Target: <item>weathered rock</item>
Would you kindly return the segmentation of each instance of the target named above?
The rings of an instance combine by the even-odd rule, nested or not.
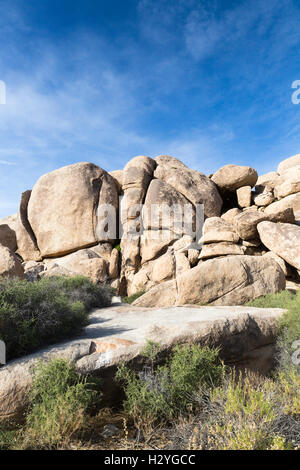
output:
[[[242,246],[249,248],[248,247],[254,248],[252,247],[258,247],[262,244],[261,243],[260,239],[255,239],[253,240],[242,240]]]
[[[10,228],[8,224],[0,224],[0,245],[4,246],[8,248],[12,251],[15,252],[17,248],[17,244],[16,235],[15,231]]]
[[[24,261],[28,261],[32,260],[37,261],[41,260],[41,255],[40,251],[38,247],[36,238],[31,226],[28,220],[28,205],[31,195],[31,191],[29,190],[22,194],[21,199],[19,210],[17,215],[16,226],[16,234],[18,250],[17,253],[21,256]]]
[[[186,257],[184,253],[176,252],[175,252],[176,272],[176,277],[191,269],[190,263],[188,258]]]
[[[46,267],[44,263],[32,261],[28,261],[30,262],[24,262],[23,264],[24,272],[24,276],[26,280],[32,282],[40,279],[41,275],[41,273],[45,271]]]
[[[294,212],[300,211],[300,193],[296,193],[288,196],[282,199],[271,204],[267,207],[265,209],[264,213],[267,214],[274,215],[287,209],[293,209]]]
[[[240,305],[244,304],[248,301],[269,293],[275,293],[285,288],[285,280],[284,273],[276,262],[272,259],[262,257],[242,256],[228,256],[223,258],[209,260],[194,268],[188,272],[177,278],[178,295],[177,300],[177,305],[188,304]]]
[[[163,283],[157,285],[153,287],[143,295],[136,300],[133,305],[141,307],[146,307],[155,306],[166,307],[171,306],[176,304],[177,294],[177,286],[175,278],[174,280],[170,280]]]
[[[151,181],[148,189],[142,214],[143,218],[143,226],[144,230],[170,230],[182,236],[193,235],[195,228],[194,218],[195,216],[195,211],[194,207],[186,197],[185,197],[172,186],[159,179],[155,179]],[[189,216],[184,219],[185,212]],[[175,214],[171,210],[173,207]]]
[[[261,309],[245,307],[176,307],[161,309],[148,309],[135,307],[131,305],[124,305],[105,309],[97,310],[90,317],[90,323],[82,337],[59,345],[54,345],[29,356],[14,361],[0,369],[0,420],[12,418],[22,414],[28,398],[27,393],[32,385],[32,371],[39,361],[48,361],[55,358],[61,358],[74,362],[79,371],[84,374],[90,373],[101,377],[111,406],[120,393],[119,389],[113,389],[116,385],[114,367],[122,362],[139,361],[141,353],[144,349],[147,339],[160,343],[162,350],[167,352],[173,345],[190,343],[219,348],[222,359],[228,364],[268,374],[273,365],[278,319],[284,312],[279,309]]]
[[[209,244],[219,242],[225,242],[238,243],[240,238],[238,234],[235,231],[233,226],[220,217],[207,218],[203,226],[203,235],[199,243]]]
[[[294,223],[295,221],[295,217],[293,209],[289,207],[287,207],[287,208],[280,211],[279,210],[273,213],[269,214],[268,213],[269,220],[273,222],[290,223]]]
[[[299,270],[300,268],[300,227],[291,224],[267,222],[262,222],[257,226],[262,243],[270,250],[282,258],[292,266]]]
[[[166,253],[166,254],[160,257],[156,260],[153,263],[152,279],[155,283],[159,283],[174,278],[176,273],[175,268],[175,259],[173,254],[171,253]]]
[[[241,213],[241,210],[238,208],[233,208],[227,211],[223,214],[222,214],[221,218],[227,222],[232,225],[234,225],[234,223],[235,217]]]
[[[102,258],[93,258],[91,259],[81,260],[76,267],[76,273],[89,278],[95,283],[105,283],[108,278],[108,268],[106,260]]]
[[[262,256],[268,252],[268,251],[262,244],[261,246],[255,247],[254,246],[244,247],[244,254],[248,256]]]
[[[151,180],[153,176],[153,172],[156,166],[156,162],[149,157],[145,156],[137,156],[130,160],[126,165],[123,171],[123,190],[125,191],[130,188],[142,188],[146,191]]]
[[[243,208],[251,206],[251,202],[252,194],[251,186],[245,186],[238,188],[236,191],[237,195],[237,199],[239,207]]]
[[[256,206],[260,207],[264,207],[269,205],[273,202],[275,198],[274,199],[273,189],[269,186],[256,186],[255,191],[253,198],[253,200]]]
[[[123,184],[124,196],[121,203],[121,221],[123,225],[123,234],[121,242],[122,258],[122,275],[130,282],[139,267],[141,259],[140,254],[140,237],[143,230],[141,213],[143,204],[145,199],[148,187],[153,176],[153,172],[156,166],[156,162],[150,158],[145,156],[138,156],[128,162],[123,171]]]
[[[51,263],[48,267],[46,264],[46,269],[40,273],[39,274],[40,277],[62,277],[60,276],[67,277],[73,277],[79,274],[75,273],[55,263]]]
[[[103,242],[105,243],[100,243],[97,245],[90,248],[89,250],[91,250],[98,256],[105,259],[105,260],[109,262],[111,257],[113,248],[111,244],[109,243]]]
[[[222,208],[222,200],[215,184],[207,177],[204,174],[194,170],[189,169],[176,159],[166,156],[162,156],[155,158],[158,165],[154,173],[154,177],[160,179],[171,186],[172,186],[195,206],[199,204],[204,204],[204,212],[207,217],[219,216]]]
[[[156,179],[151,182],[149,186],[143,210],[143,222],[144,232],[140,239],[140,251],[142,264],[157,257],[170,245],[183,236],[192,238],[195,227],[194,223],[195,211],[191,203],[181,194],[168,184],[160,180]],[[170,210],[171,206],[175,208],[177,215],[174,216]],[[190,217],[184,218],[185,210]],[[188,223],[182,225],[186,219]]]
[[[109,278],[112,279],[116,279],[119,275],[119,261],[120,255],[118,250],[114,248],[111,253],[111,256],[109,262]]]
[[[123,184],[123,171],[121,170],[116,170],[108,173],[114,178],[115,183],[116,183],[119,194],[121,194],[123,190],[122,188]]]
[[[0,245],[0,278],[12,278],[17,277],[23,280],[24,274],[23,266],[21,262],[13,252],[6,247]]]
[[[184,235],[184,236],[175,242],[172,246],[175,252],[176,251],[182,252],[186,252],[193,243],[193,237],[189,235]]]
[[[118,207],[118,195],[116,186],[112,177],[106,172],[92,163],[82,162],[62,168],[42,176],[34,186],[28,205],[28,219],[36,237],[38,246],[43,257],[53,257],[63,255],[79,249],[94,245],[106,238],[104,234],[106,223],[102,210],[105,204],[113,205],[113,211]],[[115,230],[113,222],[110,229]],[[112,238],[109,232],[108,238]]]
[[[267,186],[273,189],[280,184],[282,180],[279,174],[275,172],[269,172],[269,173],[261,175],[258,178],[255,189],[259,189],[262,190]]]
[[[231,191],[232,192],[244,186],[249,186],[253,187],[256,184],[258,177],[256,170],[247,166],[227,165],[221,168],[213,175],[212,180],[221,190]]]
[[[275,187],[274,194],[276,198],[280,199],[285,197],[291,194],[298,193],[300,192],[300,165],[293,167],[288,169],[282,174],[283,182],[279,185]]]
[[[45,260],[49,267],[49,268],[54,264],[59,266],[75,274],[84,276],[89,278],[94,282],[106,282],[108,275],[108,264],[106,260],[98,256],[93,250],[89,249],[83,249],[63,257],[52,260]]]
[[[133,277],[132,281],[129,285],[127,291],[128,295],[132,295],[140,292],[149,290],[150,289],[155,286],[155,282],[152,280],[152,276],[153,268],[155,261],[151,261],[151,262],[144,264],[141,268]]]
[[[207,244],[203,245],[203,247],[199,257],[199,259],[203,260],[220,256],[235,255],[244,255],[244,250],[242,246],[240,245],[228,242],[218,242],[220,243],[215,243]]]
[[[235,229],[241,239],[246,240],[250,240],[258,238],[257,224],[264,220],[268,220],[268,216],[263,213],[255,211],[248,211],[238,215],[235,219]]]
[[[286,159],[279,164],[278,168],[278,172],[280,175],[290,168],[300,165],[300,154],[298,154],[296,155]]]
[[[190,263],[191,266],[193,267],[198,263],[199,251],[195,249],[189,249],[188,252],[188,259]]]
[[[279,265],[284,273],[284,274],[286,277],[290,274],[290,270],[288,267],[286,262],[282,258],[277,255],[272,251],[269,251],[262,256],[266,257],[270,257],[276,261]]]
[[[11,230],[16,231],[16,228],[17,214],[13,214],[13,215],[5,217],[1,219],[0,220],[0,225],[7,225],[9,226]]]

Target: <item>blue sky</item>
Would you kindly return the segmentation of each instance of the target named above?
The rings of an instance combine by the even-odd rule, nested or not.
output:
[[[300,79],[300,2],[289,0],[208,1],[178,0],[0,0],[0,79],[6,83],[7,103],[0,106],[0,218],[17,211],[21,191],[32,188],[39,176],[56,168],[79,161],[92,161],[108,171],[121,168],[132,156],[167,154],[180,158],[189,166],[209,174],[228,163],[253,165],[260,173],[276,169],[280,160],[300,152],[300,105],[291,104],[292,82]]]

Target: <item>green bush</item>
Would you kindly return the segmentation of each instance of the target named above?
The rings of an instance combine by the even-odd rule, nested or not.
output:
[[[85,416],[89,408],[96,399],[97,393],[94,386],[79,376],[74,366],[69,365],[65,360],[57,359],[45,364],[40,364],[35,372],[33,385],[29,395],[31,406],[26,420],[26,424],[18,439],[22,442],[22,447],[29,448],[56,448],[62,445],[66,445],[70,439],[84,429],[86,420]]]
[[[286,313],[283,314],[279,321],[279,330],[278,345],[281,367],[287,369],[296,368],[300,374],[300,366],[292,363],[292,356],[294,351],[293,347],[293,343],[300,340],[300,290],[295,295],[289,291],[282,291],[282,292],[261,297],[247,304],[247,305],[255,307],[272,308],[281,308],[286,309]]]
[[[246,306],[261,308],[281,308],[286,309],[290,303],[298,299],[300,305],[300,297],[287,290],[285,290],[278,293],[265,295],[247,303],[246,302]]]
[[[124,406],[125,410],[133,419],[138,428],[142,428],[144,424],[158,422],[169,421],[179,414],[196,405],[195,395],[201,386],[212,386],[218,384],[223,373],[223,366],[218,358],[218,351],[207,347],[201,348],[195,345],[191,345],[182,347],[176,346],[171,355],[164,365],[154,367],[153,355],[150,351],[151,346],[147,348],[146,356],[151,359],[151,367],[146,367],[138,374],[124,365],[119,367],[116,378],[123,383],[126,396]]]
[[[122,302],[124,303],[131,304],[140,297],[145,294],[145,291],[141,291],[139,292],[134,294],[130,296],[124,297],[122,298]]]
[[[88,319],[88,312],[91,308],[109,306],[113,293],[111,288],[93,284],[89,279],[79,276],[72,278],[57,277],[49,278],[44,278],[40,281],[30,282],[18,280],[5,280],[0,283],[0,337],[6,344],[8,360],[31,352],[44,345],[53,343],[72,336],[80,332],[87,323]]]

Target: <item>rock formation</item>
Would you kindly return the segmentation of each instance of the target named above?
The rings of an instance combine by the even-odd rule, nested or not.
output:
[[[223,305],[240,304],[264,294],[285,289],[285,278],[298,280],[300,271],[300,155],[282,161],[276,171],[258,176],[256,169],[246,166],[226,165],[209,177],[198,171],[190,169],[179,160],[173,157],[162,155],[154,159],[141,155],[130,160],[123,169],[109,173],[94,164],[85,162],[68,166],[42,176],[30,191],[23,193],[18,214],[0,221],[0,276],[24,276],[28,281],[47,276],[80,274],[89,277],[95,282],[112,284],[123,296],[146,291],[135,303],[144,306],[166,306],[190,303]]]

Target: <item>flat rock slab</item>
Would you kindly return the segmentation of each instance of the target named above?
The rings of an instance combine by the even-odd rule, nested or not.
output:
[[[26,394],[32,384],[32,370],[38,361],[47,361],[54,358],[62,358],[73,361],[82,374],[91,373],[105,378],[109,390],[115,386],[113,379],[115,366],[120,363],[139,359],[147,340],[159,342],[164,350],[168,351],[174,344],[184,344],[191,343],[219,347],[221,356],[226,363],[267,373],[273,365],[274,347],[277,331],[277,320],[284,311],[280,309],[264,309],[238,306],[230,307],[202,307],[192,306],[161,308],[146,308],[120,304],[107,308],[94,311],[90,316],[90,323],[85,329],[83,335],[71,341],[51,346],[33,354],[11,362],[0,369],[0,420],[18,415],[26,404]]]

